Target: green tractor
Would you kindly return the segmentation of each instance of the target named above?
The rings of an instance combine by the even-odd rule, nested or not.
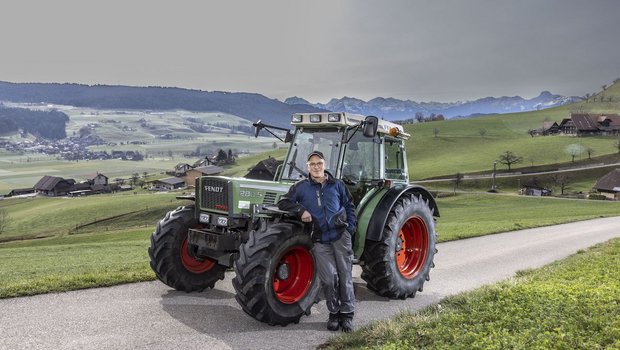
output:
[[[217,176],[206,176],[196,179],[195,196],[177,198],[194,200],[194,205],[182,206],[168,213],[158,224],[152,236],[149,250],[150,264],[160,281],[175,289],[190,292],[213,288],[216,282],[223,279],[226,270],[234,266],[235,275],[233,282],[238,302],[246,313],[258,320],[273,325],[285,325],[299,322],[301,316],[310,314],[311,307],[318,300],[320,285],[315,268],[309,227],[287,212],[279,210],[276,203],[292,184],[306,176],[306,155],[315,150],[321,151],[325,156],[327,171],[347,185],[354,199],[358,221],[357,230],[354,236],[354,260],[362,266],[362,276],[370,290],[381,296],[393,299],[403,299],[414,296],[428,279],[436,249],[435,217],[440,216],[434,198],[425,188],[409,183],[405,141],[409,136],[400,125],[381,120],[373,116],[364,117],[345,113],[299,113],[292,116],[292,130],[256,123],[256,136],[262,129],[290,144],[284,163],[278,169],[274,181],[267,181]]]

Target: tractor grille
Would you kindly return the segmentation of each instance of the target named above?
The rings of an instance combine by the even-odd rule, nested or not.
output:
[[[210,210],[229,211],[228,195],[229,189],[227,181],[219,179],[214,179],[206,178],[201,181],[201,208],[203,209]]]
[[[274,192],[266,192],[263,199],[263,204],[274,204],[277,194]]]

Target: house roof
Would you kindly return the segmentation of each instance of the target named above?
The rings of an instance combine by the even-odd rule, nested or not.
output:
[[[283,161],[275,159],[276,158],[270,157],[269,158],[262,160],[259,163],[250,170],[266,170],[272,172],[270,173],[275,173],[276,170],[278,166],[279,165],[283,163]]]
[[[598,130],[598,124],[591,115],[587,114],[571,114],[571,118],[575,126],[578,130],[587,131],[593,131]]]
[[[218,166],[212,165],[206,165],[208,166],[204,166],[198,167],[193,169],[205,175],[212,175],[221,173],[225,170],[224,169]]]
[[[553,127],[558,127],[558,124],[554,121],[544,121],[543,124],[543,130],[548,130]]]
[[[178,163],[174,168],[178,170],[179,169],[183,168],[192,167],[187,163]]]
[[[63,179],[64,178],[45,175],[34,185],[35,190],[41,190],[48,191],[53,189],[59,182],[63,180]]]
[[[616,169],[600,178],[595,184],[594,189],[607,191],[614,192],[620,192],[620,169]]]
[[[91,174],[86,178],[89,180],[93,180],[97,178],[99,176],[106,177],[104,178],[108,179],[108,177],[102,174],[97,172],[98,173]]]
[[[159,182],[171,185],[175,185],[180,184],[185,182],[182,178],[174,177],[168,177],[170,178],[165,178],[157,180]]]

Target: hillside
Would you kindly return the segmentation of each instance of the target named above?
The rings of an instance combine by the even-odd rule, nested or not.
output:
[[[100,109],[170,110],[175,110],[179,109],[197,112],[219,112],[238,116],[253,122],[259,120],[272,124],[283,126],[288,125],[291,115],[296,112],[306,112],[321,111],[322,109],[307,105],[291,105],[254,93],[211,92],[178,88],[154,87],[139,87],[96,85],[44,83],[13,83],[0,81],[0,101],[7,101],[25,103],[49,103],[62,105]]]
[[[591,137],[555,136],[531,137],[527,130],[540,128],[545,120],[560,122],[564,118],[568,117],[571,112],[620,113],[620,84],[615,84],[595,96],[599,97],[595,103],[591,98],[589,102],[583,101],[572,104],[539,111],[490,116],[458,120],[440,121],[406,125],[405,129],[413,135],[407,143],[410,173],[413,179],[422,179],[436,176],[485,171],[490,173],[493,168],[493,163],[502,152],[511,151],[523,157],[524,162],[518,166],[531,166],[571,161],[571,154],[567,151],[575,146],[583,150],[592,149],[594,157],[617,152],[614,146],[615,138],[601,136]],[[583,152],[577,156],[577,160],[587,158],[587,154]],[[605,96],[605,102],[600,102],[600,96]],[[502,169],[503,165],[499,165],[498,169]],[[613,102],[607,102],[610,97]]]

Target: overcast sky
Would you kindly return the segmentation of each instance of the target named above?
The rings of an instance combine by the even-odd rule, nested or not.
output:
[[[226,1],[112,0],[100,1],[78,0],[8,0],[0,8],[0,80],[14,82],[61,82],[142,86],[170,86],[206,90],[254,92],[282,100],[291,96],[303,97],[311,102],[326,102],[330,99],[348,96],[368,100],[377,96],[422,101],[446,101],[469,100],[489,96],[521,96],[530,99],[545,90],[564,95],[581,95],[597,91],[620,76],[620,0],[400,0],[396,1],[344,0],[268,0]]]

